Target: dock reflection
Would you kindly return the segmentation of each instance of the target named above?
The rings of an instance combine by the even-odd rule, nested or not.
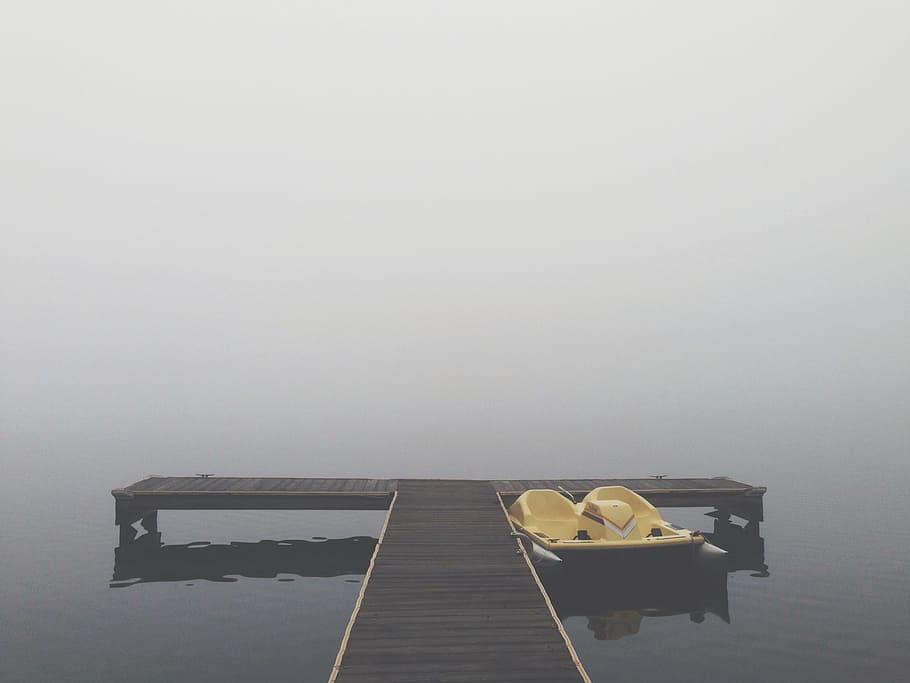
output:
[[[757,521],[748,521],[742,526],[732,521],[728,515],[713,511],[714,527],[705,537],[729,553],[718,563],[694,566],[690,563],[653,565],[625,561],[599,566],[590,570],[541,572],[541,580],[559,618],[586,616],[589,629],[596,640],[614,640],[638,634],[644,619],[687,614],[694,624],[702,623],[709,614],[730,624],[727,582],[728,572],[746,570],[758,577],[769,576],[764,544]],[[254,578],[277,578],[282,575],[309,577],[329,577],[345,575],[365,575],[378,540],[368,536],[314,540],[269,540],[215,544],[203,541],[186,544],[161,544],[161,532],[153,525],[151,530],[114,550],[114,569],[110,587],[123,588],[139,583],[205,580],[219,582],[236,581],[238,576]]]
[[[742,526],[731,521],[730,516],[719,511],[708,513],[714,520],[713,532],[705,532],[705,537],[711,542],[727,551],[726,565],[729,572],[744,570],[752,571],[754,577],[769,577],[769,569],[765,561],[765,549],[764,540],[761,536],[759,522],[754,520],[748,521]]]
[[[328,577],[344,575],[365,575],[377,540],[366,535],[340,539],[310,540],[264,540],[257,542],[232,542],[228,544],[214,544],[206,542],[183,544],[161,545],[159,533],[151,533],[130,544],[115,549],[114,571],[110,587],[126,587],[137,583],[203,580],[223,582],[236,580],[236,576],[256,578],[276,578],[280,575],[287,574],[305,577]]]

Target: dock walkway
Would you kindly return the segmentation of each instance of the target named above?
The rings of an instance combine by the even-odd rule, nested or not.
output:
[[[244,509],[347,509],[354,510],[387,509],[398,486],[397,479],[266,477],[176,477],[151,476],[111,492],[117,501],[117,524],[134,522],[149,512],[157,510]],[[762,497],[766,489],[723,477],[707,478],[653,478],[629,479],[604,478],[525,480],[475,480],[493,487],[508,505],[523,491],[534,488],[565,489],[579,499],[598,486],[621,485],[635,491],[656,505],[665,507],[688,506],[720,507],[746,511],[746,517],[761,519]]]
[[[588,680],[546,597],[515,542],[507,538],[511,530],[496,492],[488,481],[399,480],[396,497],[342,645],[330,681],[340,683],[415,683],[485,681],[545,681],[556,683]]]

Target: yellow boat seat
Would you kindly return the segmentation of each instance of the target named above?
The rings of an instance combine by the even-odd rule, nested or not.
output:
[[[510,510],[510,513],[518,524],[531,532],[546,529],[549,536],[553,538],[572,539],[577,535],[577,517],[574,504],[558,492],[547,489],[531,489],[519,498]]]

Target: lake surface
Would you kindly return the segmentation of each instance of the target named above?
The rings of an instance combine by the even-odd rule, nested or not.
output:
[[[0,502],[4,521],[0,552],[0,653],[0,681],[94,681],[229,680],[324,681],[328,676],[384,512],[314,511],[160,512],[159,523],[164,550],[152,555],[115,555],[114,502],[108,491],[146,473],[136,464],[48,467],[47,461],[23,459],[4,469]],[[554,603],[592,680],[767,680],[897,681],[910,662],[905,642],[910,631],[909,532],[901,523],[910,511],[895,476],[883,471],[855,471],[847,481],[821,471],[781,476],[749,466],[746,476],[726,466],[705,474],[727,474],[770,487],[765,499],[765,522],[737,556],[743,566],[725,577],[693,582],[669,575],[611,580],[580,592],[553,583]],[[715,521],[696,509],[665,510],[667,518],[710,532]]]

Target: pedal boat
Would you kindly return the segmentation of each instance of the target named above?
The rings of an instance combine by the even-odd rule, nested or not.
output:
[[[641,496],[623,486],[608,486],[594,489],[579,503],[574,503],[557,490],[535,489],[525,491],[507,510],[518,535],[532,542],[531,557],[535,563],[544,565],[566,560],[587,560],[596,557],[613,557],[628,551],[650,551],[643,556],[677,557],[696,554],[725,555],[725,551],[708,543],[700,532],[689,530],[664,521],[657,509]]]

